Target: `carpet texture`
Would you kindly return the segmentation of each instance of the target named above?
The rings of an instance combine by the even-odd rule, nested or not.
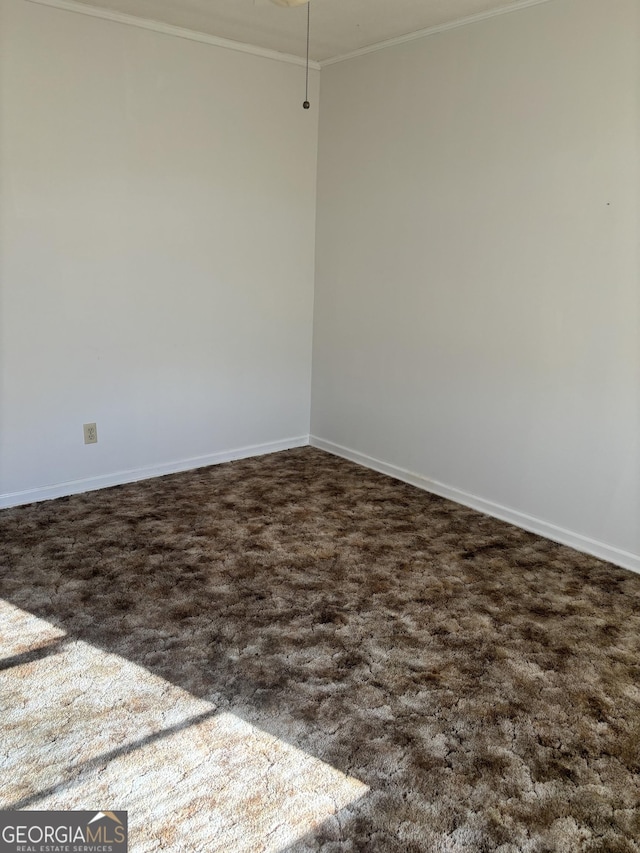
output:
[[[640,849],[640,577],[309,447],[0,512],[0,594],[14,621],[34,617],[43,632],[35,644],[14,645],[2,652],[4,766],[12,764],[6,742],[32,712],[48,738],[35,755],[20,739],[21,756],[2,777],[2,807],[41,808],[44,801],[75,808],[99,807],[77,799],[73,780],[88,771],[82,754],[107,755],[98,770],[117,760],[118,731],[140,727],[140,738],[154,737],[129,693],[116,690],[120,665],[160,683],[170,708],[190,697],[197,714],[234,722],[229,737],[241,741],[238,725],[266,737],[261,755],[280,750],[322,762],[323,786],[335,770],[347,786],[331,807],[274,846],[259,829],[246,847],[219,835],[220,804],[199,772],[189,770],[189,743],[164,762],[185,766],[163,794],[170,799],[190,784],[209,830],[203,851],[276,850],[289,853],[358,851],[452,853],[494,851],[638,853]],[[60,644],[90,656],[98,649],[110,662],[99,677],[113,678],[115,729],[106,718],[96,729],[84,729],[73,703],[86,702],[86,683],[61,701],[54,688],[37,698],[20,695],[20,681],[37,671],[40,684],[73,683],[59,670]],[[151,830],[132,850],[183,850],[187,847]],[[127,809],[127,797],[113,793],[106,786],[99,808]],[[101,668],[76,660],[78,673]],[[57,720],[55,732],[42,719],[48,714]],[[241,765],[226,771],[228,779],[243,772]],[[234,795],[235,809],[244,809],[242,796]],[[251,785],[269,773],[269,761]],[[102,703],[109,708],[109,690],[104,687]],[[197,748],[208,750],[202,730]],[[91,739],[103,740],[92,752]]]

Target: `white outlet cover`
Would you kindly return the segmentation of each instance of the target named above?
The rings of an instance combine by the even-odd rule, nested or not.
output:
[[[98,440],[96,423],[89,423],[83,424],[84,440],[84,444],[90,444],[97,443]]]

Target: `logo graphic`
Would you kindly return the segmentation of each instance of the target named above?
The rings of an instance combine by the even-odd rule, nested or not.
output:
[[[122,825],[122,821],[119,819],[115,813],[110,811],[106,812],[102,812],[100,811],[89,821],[89,825],[105,817],[110,819],[118,824]]]
[[[5,811],[0,813],[0,853],[127,853],[128,845],[127,811]]]

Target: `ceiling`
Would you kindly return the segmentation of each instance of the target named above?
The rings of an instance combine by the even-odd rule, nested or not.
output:
[[[528,5],[541,0],[427,0],[311,0],[311,59],[318,61],[326,61],[381,42],[421,30],[442,26],[471,16]],[[306,23],[307,7],[281,8],[266,0],[83,0],[84,4],[155,21],[300,57],[304,56],[306,48]]]

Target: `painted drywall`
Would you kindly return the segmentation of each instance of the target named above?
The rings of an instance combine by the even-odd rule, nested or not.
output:
[[[312,432],[320,445],[441,491],[640,569],[640,335],[639,202],[640,4],[635,0],[557,0],[323,68],[319,144],[312,418]]]
[[[19,0],[0,0],[0,503],[9,504],[307,441],[309,426],[319,72],[311,71],[312,110],[303,112],[304,68]],[[99,444],[84,446],[82,423],[96,421]]]

